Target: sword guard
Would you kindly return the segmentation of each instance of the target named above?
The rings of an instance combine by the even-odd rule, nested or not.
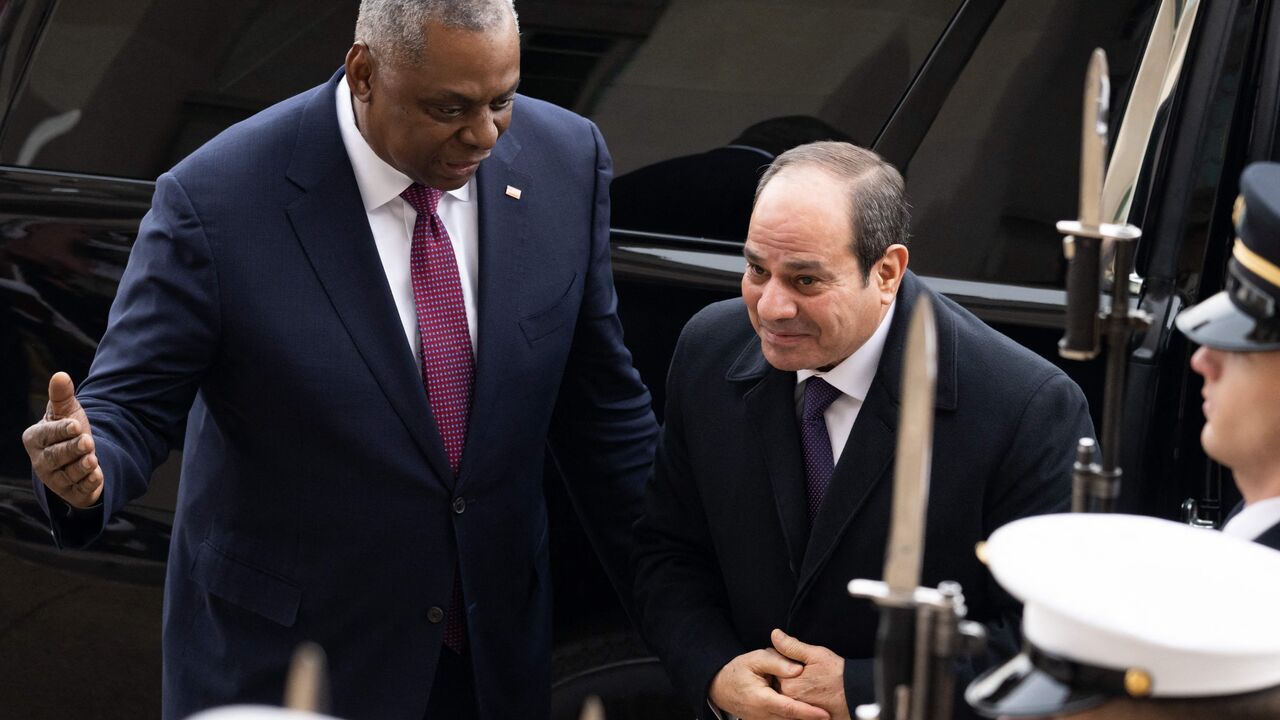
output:
[[[847,584],[847,591],[851,596],[870,599],[878,605],[889,607],[914,607],[927,606],[941,608],[950,607],[950,601],[937,588],[917,587],[909,591],[896,591],[883,581],[864,579],[854,579]]]
[[[1131,224],[1123,224],[1103,223],[1099,225],[1086,224],[1077,220],[1063,220],[1056,224],[1057,229],[1060,233],[1073,237],[1084,237],[1095,238],[1106,241],[1130,242],[1139,239],[1142,234],[1142,230]]]

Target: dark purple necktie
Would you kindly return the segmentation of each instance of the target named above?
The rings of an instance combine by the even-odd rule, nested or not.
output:
[[[474,379],[474,362],[461,282],[451,240],[437,213],[442,191],[415,183],[400,194],[417,212],[411,248],[410,269],[419,330],[423,380],[432,413],[444,444],[451,471],[456,479],[465,445]],[[455,572],[452,596],[445,614],[444,643],[460,655],[465,652],[467,644],[460,579]]]
[[[839,390],[815,375],[805,382],[801,423],[802,449],[805,469],[808,518],[812,524],[829,486],[834,472],[833,452],[824,415],[827,408],[843,393]]]

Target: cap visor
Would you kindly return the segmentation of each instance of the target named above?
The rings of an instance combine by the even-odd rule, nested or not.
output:
[[[1260,342],[1250,338],[1257,324],[1254,318],[1238,309],[1225,291],[1216,294],[1204,301],[1187,309],[1178,315],[1175,321],[1177,328],[1195,343],[1222,350],[1243,352],[1276,349],[1280,348],[1280,342]]]
[[[970,683],[965,692],[965,699],[974,710],[986,717],[1042,717],[1082,711],[1097,706],[1110,699],[1108,695],[1095,691],[1074,688],[1034,666],[1028,655],[1022,653],[1000,666],[986,672]]]

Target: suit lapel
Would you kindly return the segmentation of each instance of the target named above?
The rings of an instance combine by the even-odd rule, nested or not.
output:
[[[299,127],[298,144],[287,176],[305,192],[286,211],[301,245],[343,325],[377,383],[436,474],[449,487],[452,477],[438,432],[430,412],[420,374],[404,339],[404,333],[367,220],[355,177],[342,142],[333,101],[335,79],[310,98]]]
[[[479,272],[477,299],[478,326],[475,387],[459,479],[459,487],[471,476],[485,474],[483,466],[492,453],[485,453],[482,449],[499,446],[502,439],[494,436],[505,420],[501,406],[503,390],[521,381],[516,372],[520,364],[511,361],[524,353],[524,337],[515,326],[521,315],[520,294],[514,290],[521,286],[521,274],[529,272],[527,212],[528,204],[539,200],[528,176],[512,165],[521,147],[512,135],[506,134],[477,173]],[[519,199],[507,194],[508,186],[519,189]]]
[[[773,489],[778,517],[786,542],[790,568],[797,578],[809,531],[805,496],[803,462],[799,439],[799,428],[794,411],[795,373],[777,371],[768,365],[760,351],[758,340],[753,336],[728,373],[728,381],[758,380],[744,395],[747,422],[755,434],[756,445],[761,448],[765,459],[764,468]]]

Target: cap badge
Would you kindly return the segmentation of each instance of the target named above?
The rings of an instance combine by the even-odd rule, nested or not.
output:
[[[1126,691],[1131,697],[1140,698],[1149,696],[1151,694],[1153,682],[1149,673],[1144,670],[1135,668],[1130,668],[1125,672],[1124,679],[1124,686]]]

